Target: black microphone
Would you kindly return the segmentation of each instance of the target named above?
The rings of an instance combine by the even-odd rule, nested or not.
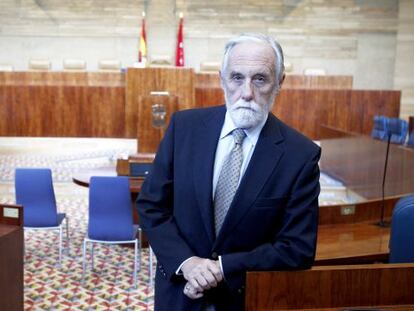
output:
[[[387,146],[384,167],[382,185],[382,191],[381,212],[380,221],[376,225],[380,227],[390,227],[390,222],[384,220],[385,204],[385,185],[388,162],[390,143],[391,143],[393,135],[401,136],[402,130],[402,126],[400,118],[386,118],[385,123],[385,129],[387,141]]]

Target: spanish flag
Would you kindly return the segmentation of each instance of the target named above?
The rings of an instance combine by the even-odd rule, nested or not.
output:
[[[143,16],[142,21],[141,31],[139,45],[138,62],[146,62],[147,56],[147,48],[146,39],[145,20],[145,12],[143,12],[142,15]]]

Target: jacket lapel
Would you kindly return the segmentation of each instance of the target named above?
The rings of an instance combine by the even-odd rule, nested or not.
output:
[[[212,185],[215,155],[219,137],[224,120],[225,112],[225,107],[224,106],[215,110],[203,119],[195,134],[194,145],[194,150],[193,177],[198,204],[203,222],[211,243],[213,243],[215,238],[214,229],[214,218],[212,204]]]
[[[268,179],[273,172],[284,152],[283,137],[279,128],[278,121],[274,116],[270,114],[266,123],[261,133],[253,154],[251,159],[230,207],[218,237],[217,236],[216,244],[220,242],[221,238],[228,235],[248,211],[251,207]]]

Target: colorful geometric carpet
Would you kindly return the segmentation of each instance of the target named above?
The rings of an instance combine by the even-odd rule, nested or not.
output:
[[[67,214],[69,218],[70,236],[70,249],[69,256],[64,250],[62,265],[58,266],[58,250],[57,245],[58,237],[56,232],[25,231],[24,299],[25,310],[153,310],[153,288],[149,286],[148,249],[143,250],[141,269],[138,275],[138,285],[136,289],[132,283],[133,261],[133,248],[115,245],[95,246],[95,268],[92,272],[90,261],[85,275],[85,283],[82,285],[82,244],[88,221],[88,189],[73,184],[71,177],[73,173],[96,167],[114,165],[114,159],[135,152],[136,140],[58,139],[0,138],[0,203],[14,203],[14,171],[16,167],[48,167],[52,169],[58,210]]]

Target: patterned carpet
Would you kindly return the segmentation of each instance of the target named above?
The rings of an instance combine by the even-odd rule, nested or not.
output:
[[[62,266],[58,267],[57,233],[40,231],[26,231],[25,236],[24,297],[25,310],[153,310],[153,290],[149,285],[148,249],[143,251],[141,269],[138,275],[138,288],[132,286],[133,256],[133,248],[118,246],[96,246],[95,251],[95,267],[94,271],[88,266],[84,285],[81,284],[82,264],[82,242],[87,226],[88,190],[72,183],[71,177],[74,172],[95,167],[114,165],[114,159],[135,152],[136,140],[84,139],[60,139],[0,138],[0,201],[4,203],[14,203],[14,171],[16,167],[48,167],[52,169],[58,210],[67,214],[70,220],[70,251],[69,255],[64,252]]]

